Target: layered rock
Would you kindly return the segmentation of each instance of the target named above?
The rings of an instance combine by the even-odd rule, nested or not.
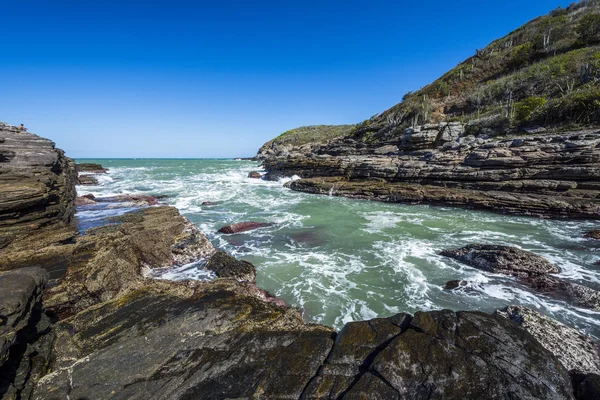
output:
[[[310,152],[303,148],[292,149],[284,156],[258,153],[267,172],[266,179],[297,175],[304,179],[293,182],[288,186],[294,190],[395,202],[439,204],[492,210],[509,213],[576,218],[600,218],[600,170],[597,166],[600,159],[600,136],[598,131],[592,130],[500,139],[465,135],[463,127],[455,124],[438,124],[410,129],[365,142],[361,136],[347,136],[324,145],[311,147]]]
[[[47,273],[39,268],[26,268],[5,272],[0,272],[0,399],[25,399],[30,398],[35,381],[43,375],[50,360],[51,347],[54,336],[50,328],[50,321],[47,315],[42,311],[42,291],[48,278]]]
[[[30,133],[20,132],[17,128],[4,124],[0,125],[0,271],[27,266],[40,266],[52,272],[65,270],[65,261],[73,247],[63,245],[74,242],[77,232],[73,224],[76,174],[73,160],[69,158],[49,140]]]
[[[510,306],[505,309],[497,311],[495,314],[508,318],[526,330],[545,348],[557,357],[563,366],[573,374],[600,374],[600,344],[587,335],[580,332],[527,307],[515,306]]]
[[[543,294],[572,303],[578,306],[593,309],[600,310],[600,292],[592,288],[550,275],[560,272],[560,269],[539,255],[510,246],[478,244],[472,244],[458,249],[447,249],[440,252],[441,255],[453,258],[461,262],[484,271],[503,274],[518,277],[520,282]],[[456,285],[449,281],[446,287],[452,289],[457,287],[461,284],[456,281]]]
[[[60,285],[49,290],[46,305],[61,315],[69,315],[101,302],[112,299],[116,296],[144,286],[147,282],[146,276],[148,270],[186,264],[209,257],[216,251],[206,236],[202,233],[173,207],[163,206],[146,208],[111,219],[108,225],[88,230],[78,241],[73,252],[73,259]]]

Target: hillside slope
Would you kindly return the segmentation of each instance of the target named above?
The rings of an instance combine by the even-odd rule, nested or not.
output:
[[[313,179],[294,182],[289,187],[298,190],[396,202],[427,203],[480,208],[512,213],[585,218],[600,218],[600,99],[600,0],[580,2],[538,18],[482,49],[434,82],[418,91],[405,95],[402,102],[351,129],[347,134],[322,143],[288,145],[283,152],[267,151],[271,141],[258,151],[270,179],[293,175]]]

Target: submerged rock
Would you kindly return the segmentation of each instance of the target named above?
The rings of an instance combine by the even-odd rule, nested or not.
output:
[[[441,255],[453,258],[466,264],[485,271],[517,276],[526,277],[560,272],[559,268],[548,261],[544,258],[533,253],[509,246],[478,244],[471,244],[461,248],[444,250],[440,252]]]
[[[219,251],[212,255],[206,265],[205,268],[214,272],[220,278],[232,278],[240,281],[255,282],[256,276],[256,269],[253,264],[243,260],[239,260],[222,251]]]
[[[446,283],[443,288],[446,290],[453,290],[455,289],[467,287],[469,284],[469,282],[464,280],[451,280],[447,282]]]
[[[600,345],[590,337],[580,332],[527,307],[517,306],[510,306],[504,309],[496,311],[497,315],[507,318],[525,329],[545,348],[558,358],[563,366],[573,374],[579,374],[600,373]]]
[[[248,178],[259,179],[263,178],[262,177],[262,176],[259,172],[255,171],[253,171],[248,174]]]
[[[254,222],[241,222],[224,226],[218,230],[218,232],[228,234],[240,233],[243,232],[260,228],[272,226],[274,225],[274,223]]]

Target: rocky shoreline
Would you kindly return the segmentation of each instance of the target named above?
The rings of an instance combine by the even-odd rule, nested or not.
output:
[[[560,218],[600,219],[600,136],[597,130],[587,130],[536,135],[524,134],[507,138],[468,134],[468,127],[459,123],[439,123],[407,128],[400,134],[384,134],[390,127],[381,127],[382,136],[365,141],[360,132],[324,143],[299,146],[286,145],[270,142],[261,148],[257,155],[267,172],[265,179],[277,179],[284,176],[298,176],[302,178],[289,184],[290,189],[305,192],[413,204],[429,204],[481,209],[505,213]]]
[[[586,399],[598,392],[598,344],[592,339],[526,308],[510,308],[492,315],[480,312],[428,311],[349,323],[339,333],[326,326],[305,323],[300,312],[256,286],[254,266],[217,251],[204,234],[172,207],[157,204],[151,199],[132,198],[79,200],[82,207],[134,205],[138,208],[79,233],[74,216],[76,165],[49,141],[2,124],[0,130],[0,182],[3,187],[0,212],[0,307],[0,399],[129,398],[148,399],[301,398],[305,399],[362,398],[384,399],[473,398],[511,398]],[[152,271],[195,262],[202,263],[218,278],[210,281],[166,281],[152,278]],[[560,340],[569,341],[570,346],[559,346]]]

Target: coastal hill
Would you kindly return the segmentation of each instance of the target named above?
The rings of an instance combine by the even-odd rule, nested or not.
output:
[[[267,179],[296,175],[305,179],[289,184],[293,190],[396,202],[425,203],[478,208],[510,213],[575,218],[600,218],[599,128],[600,124],[600,0],[578,2],[565,9],[559,8],[545,16],[537,18],[484,48],[429,85],[405,95],[401,103],[357,125],[344,135],[329,139],[325,133],[319,138],[317,126],[311,132],[312,142],[299,145],[284,142],[285,134],[265,144],[257,154],[268,173]]]

